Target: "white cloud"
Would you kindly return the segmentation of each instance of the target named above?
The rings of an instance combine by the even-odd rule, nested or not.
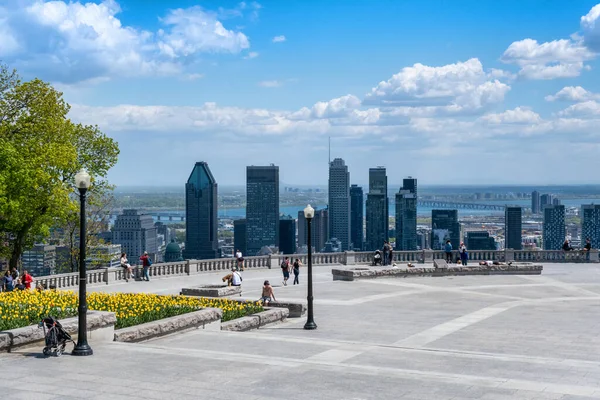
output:
[[[580,24],[584,40],[587,47],[596,52],[600,52],[600,25],[599,21],[600,15],[600,4],[596,4],[586,15],[581,17]]]
[[[269,81],[262,81],[257,84],[260,86],[270,88],[280,87],[284,84],[280,81],[276,80],[271,80]]]
[[[416,64],[411,67],[406,67],[386,81],[382,81],[367,94],[364,101],[365,104],[378,104],[386,106],[403,107],[408,111],[416,107],[439,107],[430,109],[433,113],[437,110],[441,112],[471,112],[502,101],[506,93],[510,90],[510,86],[496,79],[490,80],[488,75],[484,71],[481,63],[478,59],[474,58],[466,61],[439,67],[433,67],[420,64]]]
[[[259,55],[259,53],[257,52],[250,52],[243,58],[246,59],[253,59],[258,57]]]
[[[545,101],[567,101],[580,102],[588,100],[600,99],[600,94],[593,93],[586,90],[580,86],[569,86],[563,88],[554,95],[549,95],[545,97]]]
[[[192,81],[204,78],[204,74],[196,73],[192,73],[185,75],[185,79],[191,81]]]
[[[536,124],[542,121],[540,115],[527,108],[523,107],[518,107],[512,110],[507,110],[501,113],[493,113],[484,115],[479,119],[490,124]]]
[[[236,53],[249,48],[249,40],[242,32],[226,29],[215,14],[199,7],[171,10],[161,21],[164,27],[155,33],[124,25],[117,16],[121,11],[119,4],[113,0],[105,0],[97,4],[91,3],[57,1],[25,0],[24,6],[10,9],[0,9],[0,58],[22,70],[36,75],[43,72],[45,78],[56,82],[69,83],[116,76],[171,75],[180,73],[202,53]]]
[[[572,105],[561,111],[557,114],[561,117],[584,117],[582,118],[591,117],[596,117],[600,116],[600,103],[593,100],[583,102]]]
[[[585,67],[584,61],[595,58],[595,54],[587,48],[580,42],[566,39],[556,40],[539,44],[535,39],[525,39],[519,41],[513,42],[504,53],[501,60],[506,63],[515,64],[520,67],[519,76],[529,79],[550,79],[572,77],[579,76],[581,72]]]
[[[281,42],[285,42],[286,41],[286,37],[283,35],[278,35],[280,36],[275,36],[272,40],[272,42],[277,43]]]

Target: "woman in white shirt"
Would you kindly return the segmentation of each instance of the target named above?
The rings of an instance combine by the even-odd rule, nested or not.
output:
[[[126,253],[122,253],[120,261],[121,267],[126,269],[125,274],[125,279],[128,283],[129,279],[133,279],[133,270],[131,266],[128,262],[128,260],[126,256]]]

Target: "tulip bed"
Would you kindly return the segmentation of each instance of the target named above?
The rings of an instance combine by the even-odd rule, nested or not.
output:
[[[117,322],[115,328],[119,329],[191,312],[209,307],[223,309],[222,322],[227,321],[263,311],[263,307],[260,302],[251,302],[241,303],[226,299],[195,298],[182,296],[165,296],[142,293],[135,294],[121,293],[104,293],[95,292],[87,294],[88,310],[108,311],[116,313]],[[65,291],[46,291],[40,292],[24,291],[0,292],[0,331],[18,328],[38,323],[44,316],[51,315],[58,319],[73,317],[77,315],[78,297],[76,293]]]

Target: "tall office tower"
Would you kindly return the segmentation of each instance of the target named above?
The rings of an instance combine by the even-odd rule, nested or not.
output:
[[[389,211],[388,213],[389,204],[387,194],[387,182],[386,169],[383,167],[369,168],[369,193],[367,194],[366,209],[366,250],[372,251],[383,247],[384,241],[387,241],[389,237]]]
[[[44,276],[54,274],[56,267],[56,245],[36,244],[33,247],[24,251],[21,257],[22,267],[23,270],[27,270],[32,276]]]
[[[552,205],[546,205],[543,210],[544,214],[543,229],[543,250],[560,250],[565,239],[565,205],[560,205],[556,206]]]
[[[458,221],[458,210],[432,210],[431,248],[435,250],[442,250],[447,240],[450,240],[452,245],[455,250],[459,247],[461,239],[461,227]]]
[[[590,205],[582,205],[582,233],[581,237],[582,241],[582,247],[588,237],[591,241],[592,248],[596,249],[600,248],[600,205],[592,204]]]
[[[395,228],[396,232],[396,250],[417,250],[417,180],[413,178],[403,179],[403,186],[396,195],[396,210],[395,214],[396,220]]]
[[[235,251],[240,250],[243,256],[247,256],[247,251],[246,244],[247,246],[246,223],[246,219],[238,219],[233,221],[234,225],[234,243]]]
[[[364,219],[363,212],[364,214],[364,196],[362,187],[353,184],[350,189],[351,213],[351,241],[353,244],[353,250],[362,252],[364,244],[364,231],[363,227]]]
[[[246,213],[247,235],[247,251],[249,256],[257,255],[263,246],[278,246],[279,234],[279,167],[274,165],[268,166],[247,166],[247,198]]]
[[[112,244],[120,244],[123,252],[126,252],[130,263],[135,264],[139,263],[139,257],[146,251],[154,260],[158,252],[157,237],[157,229],[154,224],[152,216],[138,213],[136,209],[125,209],[122,214],[117,216],[112,231]]]
[[[279,225],[279,251],[284,254],[295,254],[296,250],[296,221],[290,216],[285,216],[280,218]]]
[[[541,208],[540,193],[537,191],[533,191],[531,196],[532,206],[531,204],[532,213],[535,214],[539,214],[541,210]]]
[[[197,162],[192,171],[185,186],[186,192],[186,240],[185,245],[184,258],[189,259],[211,259],[218,258],[218,222],[217,218],[218,208],[217,192],[218,190],[217,184],[206,162]]]
[[[342,244],[342,252],[351,248],[350,237],[350,196],[349,192],[350,184],[350,175],[344,160],[340,158],[336,158],[330,163],[329,172],[329,203],[328,207],[329,211],[329,238],[338,238]]]
[[[560,205],[561,203],[560,199],[558,198],[553,198],[552,201],[552,205]]]
[[[466,246],[468,250],[483,250],[492,251],[496,250],[496,243],[494,237],[490,236],[489,232],[485,231],[471,231],[467,233]]]
[[[553,203],[553,195],[549,194],[545,194],[540,196],[540,209],[542,213],[543,211],[545,206],[548,205],[552,205]]]
[[[505,212],[505,248],[509,249],[518,250],[522,250],[522,207],[506,207]]]
[[[319,210],[316,210],[311,224],[311,243],[316,252],[321,252],[329,238],[328,232],[329,226],[328,209],[323,209]],[[298,235],[298,247],[307,246],[307,226],[303,211],[302,210],[298,212],[298,221],[297,225]]]

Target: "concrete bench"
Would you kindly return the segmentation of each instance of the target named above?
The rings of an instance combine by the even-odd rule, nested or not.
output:
[[[212,285],[200,285],[200,286],[188,288],[183,288],[180,293],[182,295],[192,296],[209,297],[225,297],[237,295],[241,296],[242,292],[242,286]]]
[[[288,302],[284,302],[279,301],[275,302],[269,302],[265,307],[272,308],[288,308],[289,312],[288,318],[299,318],[306,314],[307,308],[306,304],[302,303]],[[251,301],[257,301],[254,299],[231,299],[240,302]]]
[[[434,262],[434,267],[437,269],[447,269],[448,267],[448,265],[446,261],[442,259],[434,259],[433,264]]]

